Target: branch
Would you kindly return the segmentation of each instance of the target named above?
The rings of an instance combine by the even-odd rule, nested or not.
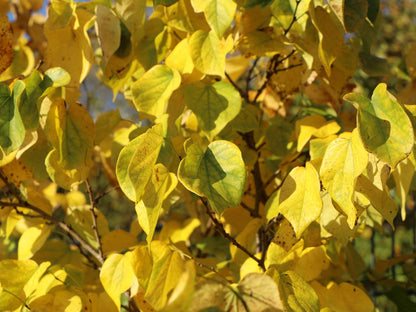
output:
[[[98,216],[95,212],[95,206],[96,202],[93,198],[93,195],[91,187],[87,179],[85,182],[87,188],[88,196],[89,194],[91,216],[93,224],[93,228],[95,236],[98,246],[98,252],[101,258],[105,260],[104,254],[103,256],[102,244],[100,235],[98,231],[97,220]]]
[[[40,208],[33,205],[24,200],[19,192],[11,185],[6,177],[0,169],[0,179],[5,183],[7,187],[16,199],[17,199],[18,203],[14,203],[2,202],[3,206],[28,208],[30,209],[44,219],[54,224],[60,228],[71,237],[75,239],[79,242],[80,246],[90,253],[100,264],[104,264],[104,260],[102,256],[87,242],[76,232],[72,229],[70,225],[56,219]]]
[[[214,212],[212,212],[209,206],[207,199],[200,196],[200,198],[206,209],[206,211],[209,216],[214,224],[216,229],[222,236],[228,240],[235,246],[246,254],[251,258],[258,263],[258,264],[262,269],[264,271],[266,270],[263,262],[255,256],[243,246],[237,242],[234,238],[225,231],[224,227],[220,221],[214,216]]]
[[[249,85],[252,79],[252,74],[260,58],[258,56],[254,61],[248,72],[248,75],[246,79],[246,91],[247,97],[246,101],[249,102],[248,96],[249,90]]]

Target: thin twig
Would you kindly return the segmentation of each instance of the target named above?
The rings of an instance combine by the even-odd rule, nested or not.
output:
[[[255,261],[256,261],[261,268],[262,268],[264,272],[265,270],[264,262],[263,264],[260,259],[259,259],[255,256],[243,246],[237,242],[234,238],[225,231],[224,227],[220,221],[214,216],[214,212],[212,212],[209,206],[208,202],[206,198],[200,197],[200,198],[206,209],[206,211],[209,216],[214,224],[216,229],[222,236],[228,240],[235,246],[246,254]]]
[[[252,74],[260,58],[258,56],[253,62],[253,63],[248,72],[248,74],[246,80],[246,91],[247,97],[246,101],[248,102],[248,96],[250,88],[250,83],[253,77],[252,78]]]
[[[292,18],[292,19],[287,29],[284,29],[284,35],[287,35],[290,30],[295,22],[296,22],[297,18],[296,16],[299,5],[301,1],[302,0],[296,0],[296,4]]]
[[[226,77],[229,81],[238,91],[241,97],[243,97],[245,100],[247,96],[245,93],[236,83],[236,81],[235,83],[226,71],[225,74]]]
[[[121,187],[118,185],[111,188],[112,189],[107,190],[102,193],[98,195],[94,198],[94,205],[97,205],[100,200],[105,196],[112,192],[113,191],[118,189]]]
[[[98,247],[98,252],[101,258],[105,259],[104,254],[103,256],[102,244],[100,235],[98,231],[97,220],[98,216],[95,212],[95,202],[90,184],[87,179],[85,182],[87,188],[88,196],[89,194],[91,216],[93,224],[93,229]]]

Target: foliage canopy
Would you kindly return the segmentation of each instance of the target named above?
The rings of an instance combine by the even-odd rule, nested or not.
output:
[[[397,218],[406,219],[408,193],[414,191],[416,110],[415,105],[416,45],[410,43],[400,77],[406,86],[398,90],[380,80],[390,74],[386,61],[374,54],[375,35],[383,22],[379,0],[97,0],[78,2],[71,0],[50,0],[47,19],[36,12],[43,7],[43,0],[0,1],[0,278],[0,311],[374,311],[374,290],[384,292],[400,308],[413,309],[416,304],[406,294],[415,282],[413,253],[375,262],[368,270],[353,241],[371,231],[382,231],[389,223],[394,229]],[[92,76],[113,91],[113,99],[125,100],[139,116],[129,118],[123,109],[95,111],[85,94],[86,82]],[[405,276],[400,281],[389,275],[389,268],[402,263]],[[358,77],[378,82],[369,95]],[[9,22],[11,8],[16,19]]]

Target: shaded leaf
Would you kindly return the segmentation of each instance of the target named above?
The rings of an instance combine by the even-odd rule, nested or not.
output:
[[[232,86],[224,82],[217,82],[213,84],[206,84],[202,82],[197,82],[186,85],[181,89],[184,94],[184,99],[186,104],[195,114],[197,118],[199,127],[205,132],[210,140],[211,140],[232,120],[237,116],[240,111],[241,105],[241,98],[237,90]]]
[[[239,148],[232,143],[227,141],[218,140],[210,143],[205,151],[198,143],[191,144],[186,151],[187,155],[181,162],[178,169],[178,177],[182,184],[191,191],[198,195],[207,197],[214,210],[220,215],[229,207],[239,205],[243,194],[246,180],[246,170]]]

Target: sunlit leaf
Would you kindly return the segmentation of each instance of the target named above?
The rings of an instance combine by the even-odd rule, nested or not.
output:
[[[165,112],[165,107],[173,91],[179,87],[181,80],[180,75],[174,70],[165,65],[156,65],[148,71],[132,85],[132,89],[133,101],[138,111],[146,113],[154,116],[159,117]]]
[[[215,0],[211,1],[197,0],[191,0],[192,4],[196,12],[204,12],[206,19],[212,30],[214,30],[218,37],[222,37],[225,32],[231,24],[233,20],[236,11],[237,5],[233,0]]]
[[[308,162],[305,167],[297,167],[292,170],[286,178],[281,189],[279,201],[280,201],[279,210],[292,225],[298,238],[299,238],[308,226],[311,223],[320,216],[322,208],[322,203],[320,195],[320,184],[318,174],[312,164]]]
[[[22,235],[19,240],[18,249],[18,260],[26,260],[31,258],[45,243],[51,232],[52,228],[44,224],[34,226],[26,230]]]
[[[356,130],[352,134],[345,132],[336,139],[331,142],[327,148],[322,163],[320,171],[321,180],[323,185],[331,196],[334,201],[338,204],[343,213],[347,216],[349,225],[352,229],[358,219],[357,211],[353,203],[353,193],[357,177],[363,172],[367,165],[368,161],[368,154],[365,150]]]
[[[230,142],[218,140],[211,143],[205,150],[198,144],[192,144],[187,149],[187,157],[181,161],[178,170],[178,177],[182,184],[191,191],[200,196],[207,196],[213,209],[220,215],[229,207],[239,205],[243,194],[246,178],[246,170],[239,148]]]
[[[151,177],[153,169],[159,154],[163,141],[163,132],[162,125],[158,124],[133,140],[121,150],[117,163],[116,172],[120,187],[129,199],[136,202],[140,201],[147,183]]]
[[[121,294],[125,291],[131,286],[134,276],[134,274],[130,263],[131,253],[129,252],[123,255],[119,254],[113,254],[108,257],[105,261],[101,269],[100,276],[100,280],[106,292],[111,298],[118,308],[119,310],[121,305],[120,298]]]
[[[397,167],[393,170],[392,174],[395,181],[397,193],[401,201],[401,212],[402,220],[406,219],[406,201],[410,186],[414,175],[415,169],[414,163],[408,158],[398,163]]]
[[[138,243],[136,237],[130,233],[120,229],[117,229],[112,231],[105,234],[100,232],[101,237],[102,249],[105,256],[115,252],[115,253],[124,251]]]
[[[191,57],[196,68],[203,73],[210,75],[215,75],[223,77],[225,68],[225,56],[228,51],[226,51],[226,47],[224,45],[213,31],[209,32],[209,33],[202,30],[198,30],[193,33],[189,40],[189,44],[191,53]]]
[[[394,168],[399,161],[407,157],[410,153],[414,144],[414,134],[411,122],[401,105],[397,101],[387,90],[386,84],[382,83],[375,88],[371,100],[360,94],[352,93],[346,95],[345,99],[355,104],[359,108],[357,118],[358,130],[363,143],[365,147],[369,152],[373,153],[386,162]]]

